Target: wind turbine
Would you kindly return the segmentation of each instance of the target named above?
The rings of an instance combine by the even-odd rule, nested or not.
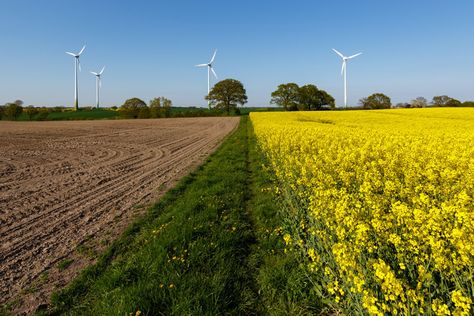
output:
[[[83,52],[86,46],[84,45],[80,51],[79,53],[75,54],[70,52],[66,52],[66,54],[68,54],[74,57],[75,57],[75,109],[77,112],[78,108],[78,75],[77,77],[78,68],[79,66],[79,71],[81,70],[79,58],[80,56]]]
[[[207,67],[208,69],[208,95],[210,91],[210,72],[212,71],[213,74],[216,79],[218,78],[212,66],[212,64],[214,61],[216,55],[217,49],[216,49],[213,54],[211,59],[208,63],[200,64],[196,65],[196,67]],[[209,99],[208,102],[208,107],[210,107],[209,103]]]
[[[105,68],[105,65],[99,73],[90,71],[90,73],[96,76],[96,108],[99,108],[99,97],[101,85],[101,76]]]
[[[347,62],[348,60],[356,57],[362,54],[363,53],[358,53],[354,55],[347,57],[335,49],[333,47],[333,51],[341,57],[343,61],[342,64],[341,75],[343,75],[344,79],[344,105],[347,109],[347,75],[346,77]]]

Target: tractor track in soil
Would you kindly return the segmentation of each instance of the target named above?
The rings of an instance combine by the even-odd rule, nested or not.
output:
[[[60,122],[0,122],[0,304],[16,299],[16,312],[30,314],[35,311],[36,307],[47,302],[52,291],[65,285],[85,266],[94,260],[77,255],[77,247],[94,239],[96,248],[100,248],[97,241],[115,239],[143,209],[136,205],[147,205],[156,200],[180,178],[201,163],[237,125],[239,118],[183,118],[179,119]],[[66,258],[74,258],[74,264],[60,272],[56,265]]]

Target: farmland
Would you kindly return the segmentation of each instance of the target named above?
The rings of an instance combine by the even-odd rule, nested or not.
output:
[[[144,206],[158,198],[180,178],[203,161],[238,123],[238,118],[182,118],[184,119],[57,122],[1,122],[0,127],[0,235],[0,304],[21,294],[33,292],[23,303],[23,307],[47,300],[52,290],[63,285],[76,275],[81,268],[94,261],[93,256],[78,256],[78,253],[91,253],[106,246],[142,211]]]
[[[257,139],[280,183],[274,190],[282,197],[283,235],[287,253],[295,253],[305,265],[314,298],[323,298],[332,309],[346,313],[381,315],[386,314],[403,314],[470,315],[472,311],[473,292],[474,234],[474,111],[470,109],[420,109],[408,110],[283,113],[250,113]]]
[[[4,310],[61,314],[194,315],[249,314],[268,315],[347,314],[378,315],[389,314],[472,315],[472,268],[474,261],[474,148],[474,110],[444,108],[359,111],[289,112],[255,112],[239,118],[208,118],[87,122],[7,123],[1,133],[11,140],[0,143],[9,155],[2,154],[2,203],[8,207],[9,213],[2,212],[2,281],[12,307]],[[234,129],[214,153],[216,144]],[[13,303],[19,292],[24,301]],[[54,177],[63,179],[56,184],[50,182]],[[204,161],[199,167],[189,174],[191,168]]]

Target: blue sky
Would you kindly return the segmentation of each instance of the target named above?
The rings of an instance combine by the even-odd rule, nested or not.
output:
[[[21,98],[27,104],[54,106],[73,104],[74,89],[73,60],[65,51],[77,51],[86,43],[87,47],[81,59],[82,71],[79,76],[80,106],[93,105],[95,98],[95,77],[88,72],[98,70],[105,64],[101,94],[103,106],[121,105],[127,98],[138,97],[146,101],[158,96],[169,97],[176,106],[204,106],[207,89],[207,74],[205,68],[194,68],[195,64],[207,62],[214,49],[218,49],[214,67],[220,79],[231,78],[240,80],[247,90],[248,106],[267,106],[272,92],[280,83],[293,82],[300,84],[312,83],[332,94],[340,106],[343,102],[343,89],[339,57],[330,50],[334,47],[347,55],[364,52],[348,64],[349,104],[357,104],[358,100],[375,92],[385,93],[396,103],[423,96],[430,100],[433,95],[445,94],[463,100],[474,100],[474,0],[433,0],[287,1],[271,0],[207,1],[138,1],[0,0],[0,104]]]

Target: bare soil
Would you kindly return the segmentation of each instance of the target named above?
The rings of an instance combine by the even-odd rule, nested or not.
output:
[[[98,253],[112,240],[119,236],[131,221],[142,213],[181,177],[200,164],[237,125],[238,118],[191,118],[143,120],[45,122],[0,122],[0,304],[12,303],[15,314],[31,314],[40,306],[48,303],[51,292],[64,286],[83,268],[94,261]]]

